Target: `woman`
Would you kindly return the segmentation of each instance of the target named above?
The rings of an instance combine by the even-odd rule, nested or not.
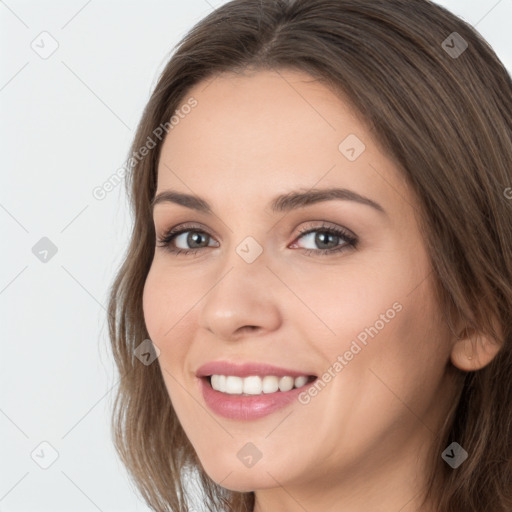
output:
[[[207,510],[278,511],[512,511],[512,80],[492,49],[471,26],[436,4],[423,0],[234,0],[211,13],[184,38],[164,70],[147,105],[132,145],[128,183],[135,219],[130,248],[112,288],[109,307],[110,336],[121,379],[113,420],[116,448],[149,506],[156,511],[189,511],[188,477],[197,474]]]

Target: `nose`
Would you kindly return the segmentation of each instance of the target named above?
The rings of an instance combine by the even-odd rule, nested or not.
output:
[[[279,292],[278,280],[268,267],[266,259],[261,254],[253,263],[248,263],[236,254],[223,267],[221,277],[216,279],[208,293],[200,304],[199,322],[202,327],[212,333],[217,339],[230,340],[236,340],[248,335],[252,337],[278,329],[281,323],[281,313],[278,300],[287,300],[283,291]]]

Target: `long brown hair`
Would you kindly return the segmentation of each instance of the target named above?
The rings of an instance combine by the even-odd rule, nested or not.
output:
[[[133,231],[125,259],[111,288],[109,303],[109,331],[120,380],[112,417],[112,431],[116,449],[147,504],[156,511],[184,512],[189,508],[185,472],[196,471],[201,485],[200,491],[209,510],[253,511],[254,493],[231,492],[213,482],[204,471],[173,410],[158,364],[144,365],[133,354],[137,346],[147,338],[142,306],[142,291],[154,254],[155,234],[150,205],[156,191],[157,166],[163,139],[154,136],[157,127],[173,128],[169,121],[194,85],[221,72],[242,72],[248,68],[278,70],[289,69],[304,71],[344,95],[359,112],[379,144],[394,161],[417,196],[422,232],[428,247],[440,303],[445,311],[455,311],[473,328],[503,345],[490,364],[475,372],[460,372],[459,396],[434,444],[428,469],[429,481],[425,495],[439,512],[510,512],[512,508],[512,145],[512,79],[490,46],[473,27],[435,3],[423,0],[236,0],[223,5],[198,23],[179,44],[162,73],[146,107],[130,150],[133,157],[126,182],[134,219]],[[455,440],[469,452],[469,457],[458,469],[451,469],[441,458],[442,451]],[[150,137],[154,145],[143,159],[138,151],[147,144]]]

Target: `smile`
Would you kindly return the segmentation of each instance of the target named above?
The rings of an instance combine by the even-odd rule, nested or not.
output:
[[[212,375],[210,378],[210,383],[213,389],[220,392],[228,394],[245,396],[254,395],[269,394],[279,392],[286,392],[296,388],[303,387],[311,378],[307,376],[301,376],[297,377],[287,376],[279,377],[272,375],[262,376],[249,376],[244,378],[231,375]]]
[[[214,375],[197,378],[200,390],[207,407],[215,414],[232,420],[249,421],[259,419],[291,405],[294,401],[298,402],[298,395],[318,378],[314,376],[301,376],[293,378],[288,376],[279,377],[273,376],[250,376],[242,378],[236,376]],[[217,390],[213,387],[220,387],[219,382],[224,385],[226,390],[230,389],[235,392]],[[254,393],[244,393],[243,389],[252,389]],[[265,392],[263,386],[268,390],[275,389],[277,384],[278,390]],[[296,379],[301,386],[295,387]],[[261,391],[256,392],[261,386]],[[282,389],[278,388],[281,384]]]

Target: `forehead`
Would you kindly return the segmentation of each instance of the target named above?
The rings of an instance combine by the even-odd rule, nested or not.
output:
[[[368,196],[378,197],[381,204],[396,201],[396,189],[403,188],[401,176],[393,162],[378,148],[367,127],[350,104],[323,84],[303,72],[283,70],[279,71],[259,71],[241,75],[228,73],[216,76],[193,87],[186,95],[181,105],[185,105],[190,98],[195,98],[197,105],[181,115],[179,123],[170,130],[163,144],[158,171],[158,191],[171,188],[215,198],[226,196],[226,190],[238,192],[230,200],[244,202],[256,197],[266,197],[298,187],[347,187]]]

